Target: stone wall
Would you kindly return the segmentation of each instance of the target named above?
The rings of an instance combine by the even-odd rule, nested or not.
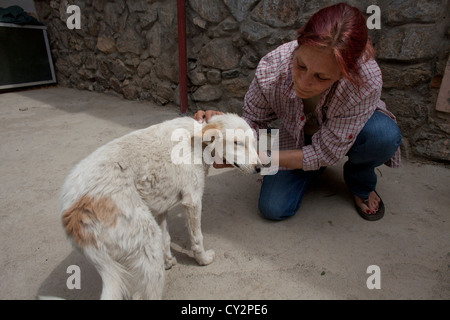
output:
[[[109,92],[134,100],[151,100],[163,105],[170,103],[179,104],[176,0],[91,0],[43,1],[35,0],[39,17],[47,26],[59,85],[100,92]],[[319,0],[187,0],[187,25],[189,104],[190,111],[209,108],[240,113],[244,97],[259,61],[264,55],[281,44],[296,38],[296,31],[317,9],[339,1]],[[403,150],[406,157],[417,156],[439,161],[449,162],[450,115],[434,110],[450,47],[449,1],[433,0],[367,0],[349,2],[365,11],[369,5],[376,4],[381,8],[381,29],[370,31],[377,51],[377,59],[383,71],[384,83],[383,98],[397,117],[404,136]],[[81,8],[81,30],[69,30],[66,25],[67,18],[66,7],[73,4]]]

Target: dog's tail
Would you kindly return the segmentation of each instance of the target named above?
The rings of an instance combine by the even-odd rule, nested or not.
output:
[[[102,278],[103,286],[101,297],[102,300],[110,300],[131,299],[130,282],[129,280],[132,276],[124,266],[111,257],[109,253],[102,250],[98,250],[94,248],[84,248],[84,253],[94,265]]]
[[[161,299],[163,291],[165,275],[162,242],[162,232],[151,212],[144,205],[129,205],[130,212],[124,212],[124,216],[133,217],[129,219],[119,219],[115,227],[106,228],[103,240],[98,242],[98,246],[90,246],[83,249],[84,254],[88,257],[95,266],[101,276],[103,284],[101,300],[120,299]],[[109,238],[109,241],[104,241]]]

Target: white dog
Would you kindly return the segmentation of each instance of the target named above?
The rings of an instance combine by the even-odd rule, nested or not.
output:
[[[236,114],[216,115],[207,123],[201,125],[192,118],[181,117],[130,133],[101,147],[79,163],[65,180],[61,198],[61,216],[64,229],[74,245],[94,264],[103,281],[102,299],[161,299],[163,290],[166,268],[170,268],[176,261],[170,250],[170,237],[167,230],[166,217],[168,210],[180,203],[185,207],[194,258],[201,265],[211,264],[215,255],[212,250],[205,251],[201,229],[202,197],[207,173],[211,163],[206,163],[204,155],[212,151],[217,157],[219,149],[220,156],[246,173],[259,173],[260,162],[256,149],[256,141],[253,135],[235,135],[230,133],[238,129],[247,132],[251,130],[247,123]],[[191,162],[176,163],[174,156],[180,155],[173,149],[190,140],[189,156],[182,155],[182,159],[190,158]],[[173,142],[172,133],[181,130],[177,140]],[[246,163],[237,161],[245,155]],[[195,146],[200,146],[200,152],[194,152]]]

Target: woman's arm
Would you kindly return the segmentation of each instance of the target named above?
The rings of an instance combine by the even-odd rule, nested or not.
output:
[[[293,150],[273,151],[271,154],[271,158],[270,163],[275,163],[279,166],[292,169],[303,169],[303,153],[301,149],[297,150]],[[264,164],[268,163],[267,154],[266,152],[261,152],[259,155],[261,162]]]
[[[283,150],[278,152],[274,152],[271,157],[275,157],[278,156],[278,162],[279,166],[288,168],[293,169],[302,169],[303,167],[303,153],[301,149],[297,149],[299,150]]]

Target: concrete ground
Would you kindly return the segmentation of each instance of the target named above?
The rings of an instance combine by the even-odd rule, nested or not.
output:
[[[342,162],[334,168],[328,168],[317,183],[309,190],[297,215],[287,221],[275,223],[262,219],[258,213],[257,204],[260,185],[256,175],[245,176],[234,170],[212,170],[207,182],[203,206],[203,228],[206,249],[215,249],[217,259],[210,266],[200,267],[186,253],[189,244],[181,206],[172,210],[169,225],[178,264],[168,271],[164,299],[450,299],[450,169],[438,165],[405,163],[400,170],[381,166],[377,172],[379,177],[378,192],[383,199],[387,210],[385,217],[378,222],[367,222],[358,216],[342,178]],[[160,107],[147,102],[133,102],[107,95],[56,87],[0,94],[0,299],[34,299],[38,296],[53,296],[69,299],[98,299],[101,291],[101,280],[93,267],[71,247],[64,234],[59,217],[58,199],[61,185],[72,167],[100,145],[129,132],[179,115],[177,107]],[[72,264],[80,267],[81,289],[68,289],[66,282],[71,275],[66,271]],[[368,289],[367,282],[379,275],[380,289]],[[371,265],[379,266],[379,272],[366,272]]]

